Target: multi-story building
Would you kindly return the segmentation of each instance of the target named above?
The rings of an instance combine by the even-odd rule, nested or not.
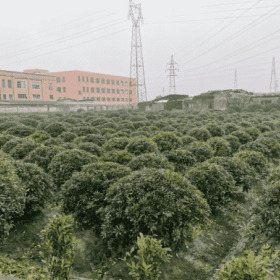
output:
[[[24,72],[17,72],[0,70],[0,99],[3,100],[26,101],[54,101],[59,97],[55,89],[56,81],[56,77],[51,75],[45,75],[49,71],[43,70],[35,70],[31,72],[28,71]]]
[[[58,99],[68,98],[76,100],[90,100],[98,104],[112,106],[123,106],[136,105],[137,103],[135,80],[126,77],[109,75],[78,71],[70,71],[49,73],[47,70],[33,69],[31,70],[26,70],[22,73],[18,72],[0,71],[0,78],[2,81],[2,85],[0,89],[0,99],[12,100],[39,101],[37,100],[48,101],[55,101]]]

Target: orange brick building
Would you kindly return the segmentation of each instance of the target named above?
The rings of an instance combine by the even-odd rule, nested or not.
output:
[[[47,70],[34,69],[30,70],[26,70],[23,72],[0,71],[0,78],[1,82],[0,89],[0,100],[31,101],[55,101],[58,99],[68,98],[76,100],[90,100],[98,104],[116,106],[121,106],[136,105],[137,103],[135,80],[131,80],[127,77],[116,76],[78,71],[70,71],[50,73]]]

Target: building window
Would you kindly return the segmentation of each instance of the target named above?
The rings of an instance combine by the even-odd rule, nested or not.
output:
[[[110,98],[107,98],[107,101],[111,101]]]
[[[54,96],[52,95],[50,95],[50,99],[53,100],[54,98]]]
[[[6,86],[6,80],[2,79],[2,87],[5,88]]]
[[[107,84],[110,84],[110,80],[108,78],[107,80]]]
[[[101,79],[101,83],[104,84],[105,84],[105,79]]]
[[[121,80],[121,86],[125,85],[124,84],[123,80],[122,82]]]
[[[57,87],[57,92],[61,93],[61,87]]]
[[[112,98],[112,101],[115,101],[115,98]]]
[[[102,93],[105,93],[105,88],[102,88]]]
[[[91,93],[94,93],[94,87],[91,87]]]
[[[25,94],[18,94],[18,98],[21,99],[27,99],[27,95]]]
[[[117,98],[118,103],[120,100],[120,98]]]
[[[97,97],[97,101],[100,101],[100,97]]]
[[[100,83],[100,79],[98,78],[96,78],[96,83]]]
[[[49,83],[49,90],[53,90],[54,88],[54,87],[53,83]]]
[[[124,102],[124,98],[121,98],[121,101]]]
[[[26,81],[17,81],[17,88],[22,89],[26,89]]]
[[[100,88],[96,88],[97,93],[100,93]]]
[[[85,87],[83,87],[83,92],[85,92]]]
[[[125,90],[125,94],[128,94],[128,92],[129,91]]]
[[[81,80],[80,76],[78,76],[78,82],[82,81]]]
[[[33,94],[32,97],[34,99],[38,99],[36,100],[41,99],[41,95],[39,94]]]
[[[7,99],[6,94],[3,94],[3,99],[6,100]]]
[[[118,85],[121,83],[117,80],[116,83]]]
[[[117,94],[121,93],[120,92],[119,88],[118,90],[117,88]]]
[[[94,101],[95,101],[95,97],[90,98]]]
[[[82,82],[86,81],[85,80],[83,75],[82,78]]]
[[[87,76],[86,78],[86,82],[90,81],[89,80]]]
[[[122,94],[124,94],[124,90],[122,88],[121,93]]]
[[[65,94],[66,90],[66,87],[63,87],[63,91]]]
[[[125,101],[128,102],[128,98],[125,98]]]
[[[129,101],[132,102],[132,98],[129,98]]]
[[[132,82],[130,80],[129,84],[130,88],[132,86]]]
[[[1,93],[0,96],[0,101],[2,97],[1,98]]]
[[[129,94],[131,95],[132,94],[132,90],[129,90]]]
[[[81,90],[78,91],[79,95],[83,94],[81,92]]]
[[[12,88],[12,81],[10,80],[8,80],[8,88]]]
[[[89,92],[89,87],[87,87],[87,92]]]
[[[113,80],[111,80],[111,84],[114,85],[115,83],[115,81]]]
[[[128,82],[126,80],[125,82],[125,86],[128,86]]]
[[[9,94],[9,99],[12,100],[13,100],[13,94]]]
[[[61,81],[60,77],[57,77],[56,80],[56,82],[61,82]]]
[[[94,83],[94,78],[92,76],[90,79],[91,84],[92,83]]]
[[[115,89],[112,89],[112,94],[116,93],[115,92]]]
[[[65,82],[65,77],[63,75],[62,80],[62,82]]]
[[[40,88],[40,82],[32,82],[32,89],[39,90]]]
[[[110,89],[108,88],[107,88],[107,93],[111,94],[110,93]]]
[[[106,98],[104,97],[102,97],[102,101],[106,101]]]

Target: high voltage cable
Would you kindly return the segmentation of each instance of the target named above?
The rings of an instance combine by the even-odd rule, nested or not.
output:
[[[68,36],[58,39],[48,42],[48,44],[44,43],[40,45],[37,45],[36,48],[42,47],[43,48],[51,47],[54,45],[66,42],[70,40],[71,40],[82,37],[91,33],[94,31],[96,32],[104,30],[112,27],[123,22],[123,20],[114,20],[108,24],[108,23],[100,25],[88,30],[81,33],[81,32],[74,33],[73,35]],[[1,60],[10,59],[20,55],[25,54],[30,52],[30,50],[31,49],[27,48],[16,52],[9,55],[3,55],[3,59]],[[77,36],[72,36],[75,35]]]
[[[239,36],[245,32],[249,29],[253,28],[261,22],[267,19],[270,15],[270,13],[276,11],[274,10],[270,10],[270,11],[262,16],[256,20],[252,22],[243,28],[232,35],[229,36],[221,42],[217,44],[209,49],[205,51],[201,54],[183,63],[181,63],[181,66],[183,66],[199,58],[215,49],[215,50],[219,47],[235,38]],[[280,3],[277,7],[277,11],[278,10],[280,6]],[[254,24],[255,23],[257,24]]]

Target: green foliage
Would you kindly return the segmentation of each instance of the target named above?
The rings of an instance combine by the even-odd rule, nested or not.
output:
[[[3,145],[1,149],[6,153],[10,153],[11,150],[19,144],[23,143],[24,140],[21,138],[13,138],[7,142]]]
[[[229,143],[231,150],[232,154],[233,153],[237,152],[241,144],[239,140],[236,136],[231,135],[228,135],[224,136],[224,139]]]
[[[214,153],[214,156],[230,156],[231,152],[231,148],[229,143],[224,138],[220,137],[215,137],[208,139],[208,142],[212,149]]]
[[[239,140],[241,144],[245,144],[253,140],[252,139],[252,138],[246,131],[242,130],[239,130],[232,132],[230,135],[236,136]]]
[[[197,162],[202,162],[213,157],[213,152],[211,147],[208,143],[196,141],[192,143],[186,148],[194,155]]]
[[[279,271],[279,251],[272,252],[268,245],[263,246],[259,255],[256,255],[253,251],[249,250],[244,251],[243,255],[239,257],[233,257],[233,259],[225,264],[223,269],[222,269],[215,275],[221,280],[243,280],[252,279],[259,280],[276,279],[280,276]]]
[[[103,148],[105,151],[120,150],[124,150],[129,143],[130,141],[130,139],[126,137],[119,137],[115,138],[112,138],[107,141],[103,146]]]
[[[158,148],[161,152],[179,148],[182,144],[182,142],[181,140],[175,133],[171,132],[161,132],[152,138],[153,141],[157,144]]]
[[[148,154],[143,154],[133,158],[129,163],[128,165],[133,171],[142,169],[147,168],[156,168],[169,169],[173,169],[173,166],[170,164],[166,158],[159,154],[151,153],[146,153]]]
[[[9,153],[13,158],[19,160],[23,159],[32,151],[38,147],[38,144],[32,140],[24,139],[22,143],[17,144]]]
[[[23,214],[25,204],[26,190],[16,173],[16,170],[14,166],[14,161],[9,157],[0,151],[0,242],[8,234],[13,225],[14,219]]]
[[[210,133],[212,137],[222,137],[225,133],[225,132],[222,126],[216,123],[210,123],[206,125],[206,128]]]
[[[41,233],[42,242],[41,249],[41,255],[48,270],[49,278],[51,280],[66,280],[70,279],[70,270],[73,262],[75,237],[74,236],[74,219],[70,216],[63,215],[61,216],[52,218],[49,223],[46,227]]]
[[[226,204],[229,198],[233,198],[237,190],[235,186],[235,183],[231,174],[227,172],[225,168],[216,164],[208,163],[209,162],[199,163],[196,167],[191,168],[188,172],[188,177],[191,183],[199,189],[204,194],[206,199],[212,210],[216,211],[215,210],[221,206]]]
[[[76,134],[72,132],[67,131],[65,132],[64,132],[59,135],[59,139],[60,139],[64,142],[68,143],[73,141],[76,137],[77,139],[77,134]]]
[[[40,144],[49,139],[50,137],[51,136],[47,133],[43,131],[36,131],[36,132],[28,136],[27,139],[32,140],[30,141],[35,141],[35,142]]]
[[[157,146],[153,141],[148,138],[135,138],[137,139],[132,139],[130,143],[128,144],[126,148],[128,151],[129,152],[135,155],[139,155],[147,153],[153,153],[158,151]]]
[[[180,175],[171,171],[151,169],[145,169],[147,170],[137,171],[128,176],[121,179],[107,190],[106,200],[107,206],[100,209],[100,213],[103,221],[101,235],[111,254],[123,254],[136,240],[140,231],[145,235],[156,236],[161,239],[165,246],[172,246],[173,249],[179,248],[187,239],[191,239],[191,229],[193,225],[205,222],[207,218],[209,210],[206,200],[202,198],[202,194],[183,177]]]
[[[101,155],[101,160],[104,161],[115,162],[117,163],[126,165],[127,164],[132,160],[133,156],[133,155],[126,150],[113,150],[106,153],[102,156]]]
[[[103,206],[107,204],[104,200],[108,188],[119,179],[130,174],[130,169],[117,163],[107,162],[97,162],[84,166],[82,171],[74,174],[63,186],[63,199],[62,210],[67,214],[73,214],[74,217],[78,224],[85,228],[94,228],[96,232],[100,231],[101,222],[100,215],[96,212]]]
[[[9,141],[12,139],[16,138],[15,136],[9,135],[4,135],[6,134],[2,135],[0,133],[0,149]]]
[[[203,127],[199,127],[201,128],[193,128],[190,130],[189,130],[188,134],[193,137],[194,137],[199,141],[207,141],[211,136],[211,135],[207,128]]]
[[[257,176],[257,174],[258,174],[262,176],[266,174],[267,172],[267,161],[263,154],[261,152],[251,151],[244,151],[237,153],[233,156],[241,159],[247,163],[255,170]]]
[[[19,137],[25,137],[30,135],[34,133],[35,131],[35,129],[29,126],[21,125],[17,125],[15,126],[10,128],[6,130],[6,133],[12,135]]]
[[[51,197],[52,192],[51,180],[49,176],[40,168],[37,165],[20,161],[16,161],[14,164],[16,169],[16,173],[22,182],[27,188],[25,206],[24,213],[27,215],[31,215],[40,211],[43,210],[46,203]]]
[[[84,151],[78,149],[74,149],[72,150],[66,150],[55,155],[49,165],[49,172],[52,177],[55,184],[59,189],[70,177],[71,177],[75,170],[76,171],[80,171],[84,165],[97,161],[97,157],[94,156]]]
[[[126,262],[130,272],[129,273],[133,278],[137,280],[158,280],[160,275],[160,266],[164,263],[168,262],[171,257],[168,253],[166,249],[162,248],[161,241],[150,237],[145,237],[140,232],[140,237],[137,238],[136,244],[138,249],[136,254],[131,262]]]
[[[65,124],[63,123],[57,122],[53,122],[55,123],[52,123],[46,126],[44,130],[50,135],[53,137],[57,137],[58,136],[67,130],[67,128]]]

